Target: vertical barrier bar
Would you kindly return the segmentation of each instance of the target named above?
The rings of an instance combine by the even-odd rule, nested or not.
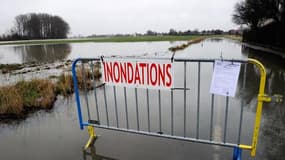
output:
[[[74,86],[75,96],[76,101],[77,105],[78,116],[80,128],[82,130],[84,129],[82,115],[81,106],[79,94],[78,87],[78,83],[76,71],[76,65],[77,63],[80,59],[79,58],[75,60],[72,64],[72,74]]]
[[[126,123],[127,129],[129,129],[129,125],[128,116],[128,109],[127,100],[126,87],[124,87],[124,93],[125,105],[125,109],[126,119]]]
[[[197,116],[196,131],[196,139],[199,139],[199,122],[200,108],[200,74],[201,70],[200,72],[201,65],[199,61],[198,63],[198,86],[197,101]]]
[[[87,90],[86,77],[85,73],[86,75],[85,71],[86,72],[85,70],[83,61],[82,60],[81,67],[82,76],[84,88],[84,95],[87,107],[87,110],[88,120],[90,120],[91,115],[90,117],[89,103],[87,94]]]
[[[117,99],[116,92],[116,88],[114,85],[113,87],[114,98],[115,110],[116,122],[116,126],[119,127],[118,113],[117,104]]]
[[[149,89],[146,89],[147,103],[147,114],[148,128],[148,132],[150,132],[150,117],[149,104]]]
[[[225,115],[224,130],[224,135],[223,142],[226,143],[227,129],[228,114],[229,101],[229,97],[227,95],[226,100],[226,106]]]
[[[173,106],[173,90],[171,90],[171,135],[173,135],[174,130],[173,132],[174,128],[174,121],[173,112],[174,112],[173,109],[174,111]]]
[[[251,156],[255,156],[256,152],[256,148],[257,144],[259,131],[261,119],[262,114],[262,110],[263,102],[270,102],[271,100],[271,98],[265,95],[264,92],[266,80],[266,71],[263,65],[258,61],[254,59],[249,59],[248,61],[253,64],[257,66],[260,71],[260,82],[258,98],[257,108],[255,121],[254,128],[252,144]]]
[[[187,66],[185,61],[184,63],[184,114],[183,112],[184,116],[184,124],[183,122],[184,126],[184,133],[183,131],[184,135],[183,133],[184,137],[186,137],[186,66]]]
[[[238,137],[237,144],[240,144],[241,138],[242,125],[243,117],[243,109],[244,101],[242,98],[241,101],[240,116],[239,126]],[[246,77],[247,64],[244,64],[244,69],[243,76],[242,87],[243,91],[245,89]]]
[[[109,126],[109,121],[108,108],[106,94],[106,85],[104,85],[103,90],[104,94],[104,98],[105,106],[106,116],[107,126]]]
[[[95,105],[97,117],[97,119],[100,123],[100,119],[98,105],[97,95],[96,86],[96,82],[95,78],[94,65],[93,61],[92,60],[90,65],[92,74],[93,84],[94,91],[93,94],[94,92]]]
[[[210,125],[210,141],[212,141],[213,137],[213,120],[214,106],[214,94],[212,94],[211,99],[211,110]]]
[[[238,147],[234,147],[233,158],[233,160],[242,160],[242,149]]]
[[[140,130],[139,119],[139,114],[138,105],[138,101],[137,88],[135,88],[135,98],[136,106],[136,110],[137,124],[137,130],[139,131]]]
[[[158,99],[159,113],[159,133],[162,134],[162,130],[161,117],[161,92],[162,91],[158,90]]]
[[[214,97],[215,97],[213,93],[211,96],[211,109],[210,124],[210,139],[209,137],[210,141],[212,141],[213,135],[213,120],[214,106]],[[214,68],[214,62],[213,64],[213,70]]]

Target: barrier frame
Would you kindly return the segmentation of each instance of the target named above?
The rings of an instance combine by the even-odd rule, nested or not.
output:
[[[259,91],[257,101],[257,107],[255,117],[254,129],[253,132],[251,145],[227,143],[225,140],[226,133],[224,133],[224,142],[216,142],[211,139],[207,140],[199,139],[199,132],[196,138],[185,137],[185,125],[184,128],[184,136],[177,136],[173,135],[173,130],[171,135],[164,134],[147,131],[143,131],[131,129],[127,128],[120,128],[112,126],[107,125],[103,125],[98,122],[93,120],[83,121],[81,107],[80,99],[80,95],[78,87],[78,80],[76,74],[76,66],[78,62],[82,62],[82,63],[90,61],[103,61],[103,57],[99,58],[79,58],[75,60],[72,64],[72,70],[74,86],[75,96],[77,107],[79,124],[82,131],[86,125],[87,126],[90,138],[84,148],[87,149],[91,145],[92,145],[96,138],[94,127],[112,130],[125,132],[144,135],[158,137],[173,139],[188,141],[192,142],[222,146],[234,148],[234,152],[233,157],[234,160],[240,160],[241,156],[242,150],[251,150],[251,156],[256,156],[256,151],[258,139],[260,125],[262,114],[262,108],[264,102],[270,102],[271,98],[264,93],[265,86],[266,82],[266,72],[265,68],[262,63],[255,59],[238,60],[232,59],[223,59],[223,61],[227,61],[243,63],[250,63],[256,66],[259,70],[260,74]],[[199,67],[198,68],[198,74],[200,74],[200,62],[210,62],[214,64],[215,60],[221,60],[219,59],[198,59],[176,58],[171,58],[170,60],[173,62],[184,62],[184,73],[186,73],[186,62],[197,62]],[[138,59],[142,60],[146,59],[163,60],[168,60],[170,58],[147,57],[143,57],[135,58],[127,57],[123,59]],[[184,76],[184,97],[186,94],[186,79]],[[240,122],[239,131],[239,139],[241,132],[241,124]],[[107,104],[105,101],[105,106],[107,112]],[[173,98],[173,92],[171,91],[172,100]],[[200,92],[198,95],[198,102],[199,100],[199,96]],[[228,104],[228,96],[226,99]],[[184,126],[185,124],[185,116],[184,118]],[[82,65],[83,70],[85,65]],[[127,112],[127,105],[126,107],[126,114]],[[242,113],[241,115],[241,122],[242,120]],[[227,117],[225,122],[227,124]],[[123,92],[126,92],[125,88]],[[184,104],[186,105],[186,101]],[[127,123],[128,125],[128,118]],[[198,126],[199,128],[199,121]]]

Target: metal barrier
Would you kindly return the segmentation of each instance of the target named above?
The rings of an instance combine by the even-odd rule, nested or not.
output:
[[[213,69],[215,59],[192,59],[174,58],[170,59],[166,58],[134,58],[141,60],[153,59],[158,60],[169,60],[177,66],[178,66],[174,73],[177,81],[175,87],[168,91],[137,88],[130,88],[114,86],[107,86],[98,82],[95,77],[95,72],[99,67],[98,63],[102,63],[106,58],[100,58],[86,59],[80,58],[73,61],[72,68],[75,94],[78,112],[78,117],[81,130],[87,125],[90,138],[84,149],[86,149],[93,143],[96,138],[94,127],[151,136],[167,138],[200,143],[234,148],[233,160],[241,159],[241,153],[242,149],[251,150],[251,156],[255,156],[261,119],[263,102],[268,102],[272,99],[264,94],[266,75],[266,71],[263,65],[258,61],[254,59],[240,60],[223,60],[225,61],[240,62],[246,66],[249,62],[259,68],[260,78],[259,92],[257,98],[257,106],[253,131],[253,135],[250,144],[241,144],[241,139],[243,119],[243,108],[242,103],[238,115],[234,122],[238,128],[236,132],[231,131],[231,135],[235,135],[236,141],[228,140],[229,132],[229,115],[233,114],[237,116],[237,109],[234,109],[234,113],[230,113],[230,97],[225,97],[224,115],[222,123],[223,123],[223,136],[219,139],[213,137],[213,131],[216,122],[214,120],[215,113],[220,114],[221,110],[217,111],[217,108],[222,106],[215,106],[216,95],[208,93],[203,93],[201,88],[206,84],[201,84],[202,67],[212,68],[202,74],[210,79]],[[204,112],[208,112],[207,126],[205,121],[201,117]],[[196,103],[187,104],[187,99],[189,102],[189,97],[196,99]],[[188,66],[196,66],[191,68],[198,69],[195,72],[191,71]],[[201,95],[208,95],[207,99],[201,99]],[[190,77],[194,72],[196,76]],[[83,90],[80,95],[79,88]],[[123,59],[135,59],[133,58],[120,58]],[[194,95],[190,97],[189,92]],[[177,106],[175,101],[180,103]],[[191,82],[194,83],[191,88]],[[204,103],[208,100],[210,102]]]

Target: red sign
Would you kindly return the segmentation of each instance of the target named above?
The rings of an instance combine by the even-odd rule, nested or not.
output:
[[[172,88],[173,83],[172,68],[172,63],[163,61],[151,62],[126,61],[115,61],[117,60],[109,61],[107,60],[102,63],[103,75],[103,79],[106,84],[126,86],[133,87],[151,88],[164,89],[168,89]]]

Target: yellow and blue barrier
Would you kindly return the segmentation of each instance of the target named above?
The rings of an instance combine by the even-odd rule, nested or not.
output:
[[[229,101],[229,97],[226,97],[225,111],[224,135],[223,139],[219,141],[213,139],[213,125],[214,103],[215,95],[211,95],[211,100],[210,111],[211,115],[210,120],[209,135],[209,139],[201,139],[199,131],[200,129],[200,112],[199,112],[201,101],[200,94],[202,94],[200,88],[201,64],[206,63],[210,64],[215,62],[215,59],[197,59],[175,58],[170,59],[173,63],[182,64],[181,70],[183,74],[182,76],[184,79],[183,87],[174,88],[169,91],[170,105],[170,116],[168,121],[170,121],[170,129],[169,133],[164,133],[161,128],[163,111],[162,110],[161,103],[162,99],[160,90],[157,92],[159,112],[157,116],[159,119],[159,127],[158,131],[151,130],[150,109],[150,89],[145,89],[135,88],[133,93],[135,98],[135,110],[134,115],[137,126],[132,129],[129,125],[129,118],[130,116],[126,88],[123,88],[123,98],[125,105],[121,106],[117,103],[118,93],[116,86],[113,86],[113,92],[109,91],[107,93],[105,84],[97,84],[94,74],[95,74],[94,69],[96,63],[101,63],[105,60],[102,58],[79,58],[74,61],[72,65],[72,70],[75,96],[77,107],[80,130],[87,126],[90,137],[87,144],[85,145],[85,149],[92,145],[96,137],[94,127],[118,131],[144,135],[172,139],[187,141],[206,144],[215,145],[233,148],[233,160],[241,160],[242,150],[251,150],[251,156],[255,156],[256,152],[259,131],[262,114],[262,107],[264,102],[270,102],[271,98],[264,93],[266,77],[266,71],[263,65],[258,61],[254,59],[238,60],[223,60],[226,61],[239,62],[243,64],[251,63],[259,69],[260,75],[260,80],[257,106],[253,131],[252,142],[249,144],[240,144],[240,140],[241,134],[243,109],[241,108],[239,123],[238,138],[237,143],[231,143],[227,141],[227,128]],[[188,120],[187,122],[186,102],[188,89],[187,86],[187,63],[193,63],[197,64],[198,83],[197,90],[196,137],[189,137],[186,132]],[[182,91],[184,96],[182,109],[184,109],[183,122],[183,135],[175,135],[174,130],[174,110],[177,108],[173,101],[175,93],[180,91]],[[140,115],[138,107],[138,90],[145,92],[147,113],[145,118],[147,121],[147,129],[143,130],[140,126]],[[88,92],[92,92],[94,93],[96,116],[92,116],[90,109],[94,106],[90,106]],[[122,107],[125,111],[124,115],[127,118],[124,120],[125,126],[119,125],[118,111],[118,107]],[[100,100],[103,101],[103,105],[98,105],[98,88],[103,88],[103,98]],[[79,89],[78,72],[81,72],[83,86],[80,88],[84,91],[80,93]],[[147,59],[166,60],[166,58],[156,58],[140,58],[143,60]],[[87,116],[83,117],[82,107],[86,108]],[[111,124],[110,119],[112,115],[115,116],[115,123]],[[114,96],[112,106],[108,102],[109,98]],[[93,91],[88,91],[87,86],[88,85],[92,85]],[[114,107],[114,114],[109,113],[110,107]],[[87,68],[91,75],[84,75]],[[85,101],[84,106],[81,105],[81,101]],[[87,78],[89,78],[89,82],[87,83]],[[99,118],[103,116],[106,119]]]

